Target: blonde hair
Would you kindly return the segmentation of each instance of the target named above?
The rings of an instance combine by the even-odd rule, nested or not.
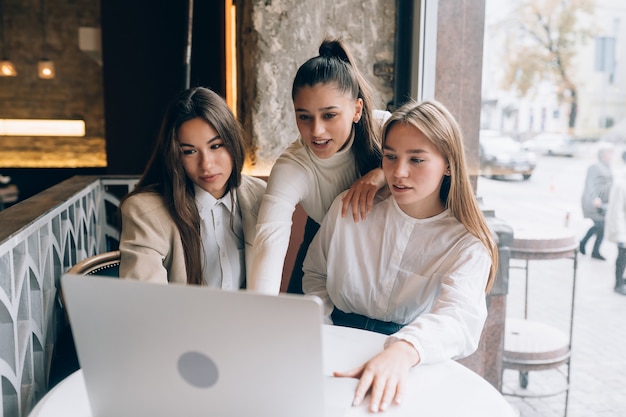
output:
[[[446,109],[444,105],[436,101],[429,101],[417,102],[412,100],[406,103],[392,114],[383,127],[383,147],[390,128],[396,124],[400,123],[412,125],[423,133],[428,139],[442,154],[449,164],[450,176],[445,176],[439,194],[442,202],[458,221],[462,223],[469,232],[480,240],[490,253],[492,263],[485,291],[489,292],[495,279],[498,263],[498,251],[496,242],[477,203],[469,177],[465,157],[462,132],[453,115]]]

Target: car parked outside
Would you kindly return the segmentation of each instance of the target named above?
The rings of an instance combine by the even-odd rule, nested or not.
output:
[[[523,149],[522,144],[511,137],[496,131],[481,130],[479,140],[480,166],[480,175],[487,177],[494,178],[518,174],[525,180],[530,178],[536,165],[536,157],[534,153]]]
[[[532,139],[523,143],[523,147],[526,149],[542,155],[559,156],[572,157],[576,155],[576,144],[572,137],[564,133],[549,133],[547,132],[538,134]]]
[[[600,141],[606,142],[610,142],[620,144],[626,143],[626,119],[622,119],[612,126],[600,137]]]

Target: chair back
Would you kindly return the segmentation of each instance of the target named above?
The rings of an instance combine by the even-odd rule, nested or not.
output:
[[[95,255],[77,263],[68,270],[66,273],[80,275],[98,275],[112,277],[119,277],[120,251],[117,250]]]

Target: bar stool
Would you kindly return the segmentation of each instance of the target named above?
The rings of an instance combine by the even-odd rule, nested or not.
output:
[[[516,230],[512,241],[510,258],[522,260],[523,266],[511,265],[510,268],[523,269],[525,273],[524,294],[524,318],[505,318],[505,334],[503,358],[503,369],[511,369],[519,371],[519,384],[522,390],[509,391],[503,389],[503,395],[522,397],[541,397],[557,395],[565,392],[565,404],[564,415],[567,416],[570,382],[571,355],[575,297],[578,243],[574,235],[567,228],[537,231]],[[571,259],[573,263],[571,305],[569,313],[569,328],[565,331],[548,324],[528,319],[529,277],[529,260],[552,260],[564,258]],[[529,383],[529,372],[558,368],[565,364],[564,383],[562,388],[540,393],[525,391]]]

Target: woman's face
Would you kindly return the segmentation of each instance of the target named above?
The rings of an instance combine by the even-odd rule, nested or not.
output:
[[[223,197],[227,190],[227,184],[233,170],[233,161],[231,155],[223,144],[223,140],[212,126],[202,118],[194,118],[183,123],[178,130],[177,138],[182,151],[182,163],[187,176],[197,185],[217,199]]]
[[[300,87],[296,92],[294,100],[294,106],[297,126],[304,142],[314,153],[318,158],[325,159],[330,157],[343,148],[351,135],[353,123],[358,122],[361,116],[363,107],[362,99],[353,99],[349,93],[343,93],[339,91],[335,83],[325,84],[319,83],[313,86]]]
[[[383,149],[383,155],[382,167],[389,187],[393,196],[402,210],[409,215],[416,218],[427,218],[441,213],[445,208],[439,197],[440,188],[445,175],[449,175],[449,166],[447,161],[444,157],[421,131],[412,125],[401,123],[396,123],[389,129]]]

